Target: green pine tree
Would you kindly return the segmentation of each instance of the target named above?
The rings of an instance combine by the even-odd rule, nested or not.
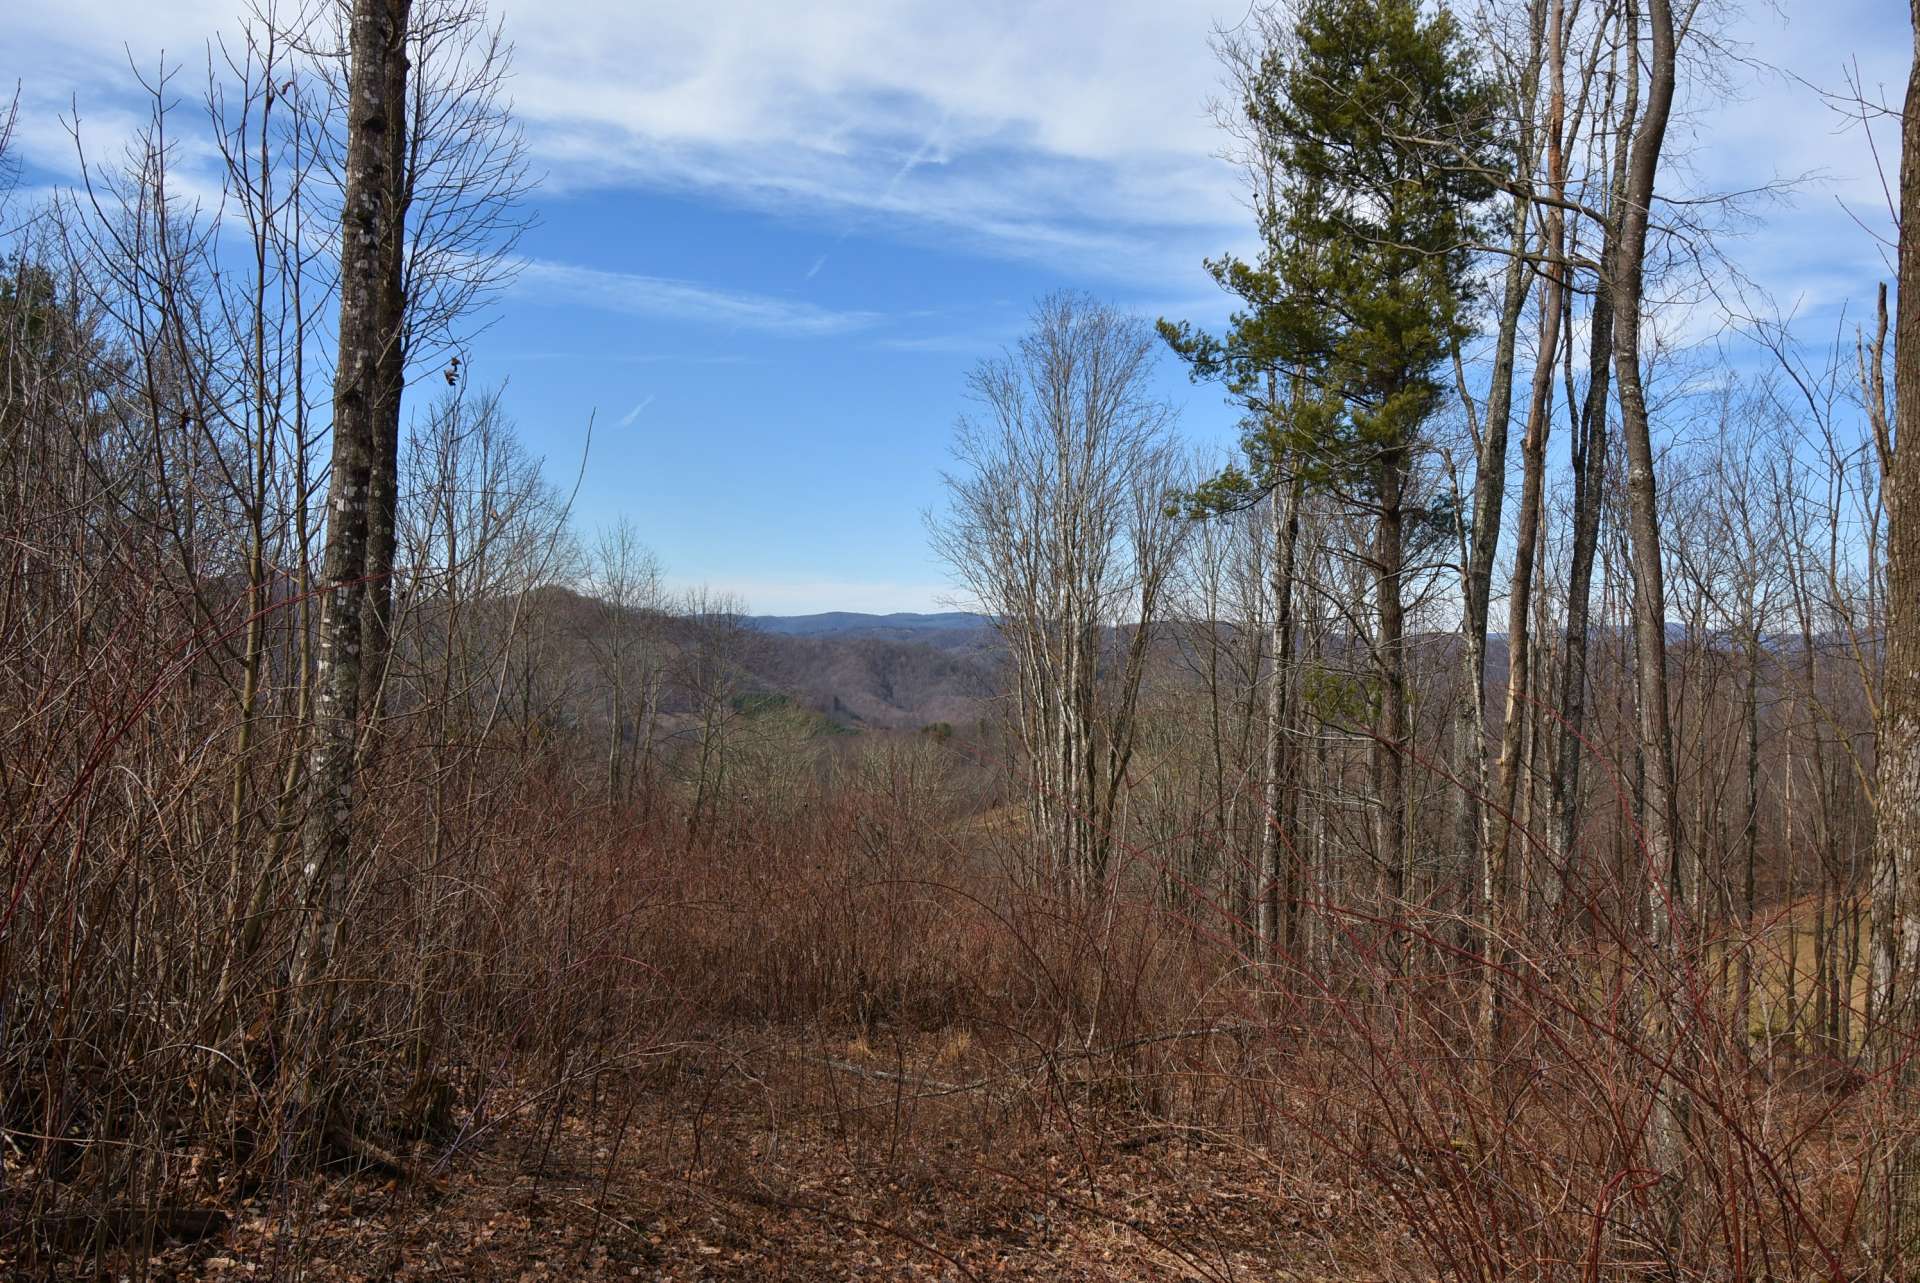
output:
[[[1276,162],[1276,191],[1260,210],[1264,246],[1255,264],[1229,256],[1207,262],[1211,276],[1242,303],[1222,337],[1163,320],[1160,331],[1197,378],[1219,381],[1247,409],[1242,466],[1232,466],[1196,490],[1189,503],[1196,515],[1248,506],[1292,476],[1336,488],[1369,508],[1375,520],[1369,560],[1377,598],[1372,652],[1379,691],[1375,765],[1380,787],[1378,851],[1393,890],[1405,891],[1409,862],[1401,749],[1407,738],[1403,591],[1408,539],[1442,533],[1454,513],[1408,508],[1408,490],[1421,432],[1446,401],[1445,364],[1472,327],[1472,267],[1494,149],[1493,96],[1450,13],[1412,0],[1303,0],[1287,44],[1264,51],[1241,111]]]

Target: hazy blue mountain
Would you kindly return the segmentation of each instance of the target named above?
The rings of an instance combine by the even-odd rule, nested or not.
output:
[[[994,627],[988,616],[964,612],[925,613],[900,612],[882,615],[840,611],[791,616],[750,616],[747,623],[760,630],[783,635],[817,637],[833,636],[890,638],[900,640],[923,640],[930,634],[969,633],[991,633]]]

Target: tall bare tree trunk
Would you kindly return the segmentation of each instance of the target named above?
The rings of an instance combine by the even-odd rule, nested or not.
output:
[[[1461,772],[1456,832],[1463,851],[1481,848],[1479,805],[1487,790],[1485,673],[1492,575],[1501,535],[1517,334],[1530,280],[1526,261],[1531,203],[1517,195],[1513,198],[1510,255],[1505,278],[1482,434],[1477,454],[1472,501],[1471,538],[1464,578],[1465,679],[1462,693],[1460,750]]]
[[[1615,195],[1604,227],[1589,328],[1588,385],[1568,451],[1574,488],[1563,662],[1557,702],[1563,723],[1550,794],[1552,850],[1561,867],[1557,890],[1563,903],[1579,880],[1579,854],[1575,846],[1581,800],[1580,779],[1584,748],[1593,565],[1598,546],[1607,451],[1606,427],[1614,333],[1614,271],[1623,211],[1620,196],[1625,190],[1629,142],[1639,109],[1637,65],[1629,56],[1618,137],[1614,145],[1611,188]],[[1610,101],[1614,90],[1610,74],[1606,96]]]
[[[1737,988],[1738,1036],[1746,1037],[1752,1024],[1754,966],[1751,933],[1757,910],[1757,870],[1759,852],[1760,797],[1759,790],[1761,764],[1759,726],[1760,718],[1759,690],[1760,671],[1764,658],[1761,631],[1764,625],[1761,619],[1750,617],[1745,694],[1743,717],[1746,733],[1746,792],[1744,826],[1742,838],[1744,863],[1741,897],[1741,919],[1750,938],[1740,949]]]
[[[236,924],[243,910],[250,838],[250,767],[263,669],[266,661],[268,585],[266,516],[273,468],[274,405],[268,377],[267,324],[269,262],[274,216],[269,124],[273,99],[270,93],[264,100],[259,136],[258,177],[247,193],[256,206],[249,342],[252,430],[248,443],[249,467],[244,513],[246,528],[246,624],[229,819],[233,846],[233,892]]]
[[[1510,255],[1504,286],[1485,419],[1477,455],[1472,505],[1471,538],[1464,578],[1464,669],[1460,704],[1456,712],[1455,752],[1458,783],[1455,814],[1455,843],[1462,858],[1471,860],[1476,884],[1473,893],[1486,965],[1481,1011],[1482,1029],[1491,1034],[1496,1012],[1495,916],[1497,871],[1491,857],[1483,807],[1489,792],[1487,736],[1486,668],[1492,572],[1501,535],[1516,341],[1530,280],[1526,259],[1531,202],[1517,195],[1513,198]],[[1462,375],[1461,397],[1467,395]]]
[[[1503,814],[1490,826],[1497,835],[1488,854],[1494,896],[1510,893],[1506,884],[1517,789],[1522,770],[1522,728],[1538,714],[1528,705],[1527,694],[1533,687],[1531,640],[1534,568],[1542,533],[1545,486],[1545,455],[1553,405],[1552,382],[1562,314],[1561,283],[1555,267],[1542,277],[1539,349],[1532,375],[1527,426],[1522,448],[1524,473],[1509,604],[1508,634],[1509,668],[1497,785],[1492,798]],[[1556,257],[1561,219],[1558,208],[1548,211],[1546,236],[1548,257]],[[1519,892],[1522,905],[1528,891],[1523,885]],[[1531,834],[1522,834],[1520,841],[1531,841]]]
[[[370,722],[380,715],[390,660],[398,507],[398,463],[402,400],[405,383],[405,226],[409,192],[409,141],[406,116],[408,98],[405,14],[401,14],[401,49],[385,59],[383,94],[388,123],[384,133],[386,201],[385,230],[379,242],[384,314],[392,323],[379,340],[375,401],[371,417],[372,463],[368,486],[368,525],[363,574],[368,598],[362,620],[359,713]]]
[[[1384,447],[1377,465],[1380,510],[1375,527],[1372,565],[1379,617],[1372,658],[1380,681],[1380,713],[1371,751],[1373,776],[1379,793],[1376,823],[1378,859],[1384,863],[1393,897],[1401,900],[1413,895],[1411,847],[1408,838],[1405,754],[1409,747],[1408,734],[1403,578],[1404,564],[1404,493],[1407,471],[1406,447]]]
[[[1269,956],[1296,959],[1303,876],[1298,853],[1294,799],[1297,794],[1291,695],[1295,627],[1293,603],[1300,506],[1304,493],[1304,477],[1291,477],[1271,495],[1273,616],[1271,647],[1273,666],[1267,696],[1265,811],[1261,865],[1267,891],[1262,913],[1267,920]]]
[[[1650,36],[1646,103],[1635,131],[1623,199],[1622,226],[1614,272],[1615,368],[1628,470],[1629,531],[1634,583],[1633,627],[1637,670],[1638,738],[1645,784],[1642,818],[1648,922],[1656,957],[1665,965],[1678,956],[1675,923],[1683,905],[1691,902],[1691,887],[1677,886],[1678,864],[1675,768],[1669,719],[1665,603],[1657,489],[1648,412],[1641,370],[1641,337],[1645,256],[1651,203],[1675,87],[1676,33],[1669,0],[1647,0],[1646,13]],[[1669,1194],[1667,1234],[1670,1243],[1678,1230],[1677,1210],[1686,1105],[1669,1072],[1655,1086],[1653,1141]],[[1648,1034],[1658,1043],[1685,1037],[1677,1018],[1684,995],[1670,992],[1649,996],[1654,1008]],[[1627,6],[1630,31],[1637,37],[1636,5]],[[1666,965],[1668,983],[1679,984],[1679,967]]]
[[[376,465],[376,417],[381,413],[383,368],[401,323],[387,273],[386,246],[399,235],[394,226],[391,134],[404,128],[405,45],[409,0],[355,0],[351,21],[348,124],[340,262],[340,308],[327,540],[320,580],[324,601],[318,648],[308,807],[302,837],[301,921],[294,960],[295,1005],[309,1049],[325,1018],[325,980],[345,927],[355,806],[354,774],[369,525],[369,484]]]
[[[1455,820],[1456,842],[1463,855],[1471,852],[1477,866],[1476,907],[1487,964],[1481,1010],[1482,1029],[1491,1034],[1497,1008],[1494,993],[1497,971],[1494,961],[1499,874],[1489,838],[1483,804],[1490,794],[1487,745],[1486,668],[1492,573],[1500,541],[1518,331],[1533,277],[1527,259],[1533,201],[1515,193],[1511,213],[1509,260],[1505,277],[1486,407],[1486,419],[1476,461],[1470,546],[1464,584],[1465,671],[1457,737],[1460,788]],[[1531,124],[1537,87],[1545,8],[1543,0],[1533,0],[1529,7],[1531,46],[1518,94],[1519,154],[1530,167],[1534,156]]]
[[[1656,478],[1641,364],[1642,299],[1650,206],[1674,90],[1675,72],[1674,25],[1668,0],[1647,0],[1647,16],[1652,35],[1647,98],[1629,161],[1618,256],[1613,273],[1615,286],[1614,359],[1628,469],[1629,532],[1635,584],[1634,615],[1639,703],[1639,743],[1646,760],[1647,790],[1644,819],[1647,854],[1659,878],[1670,880],[1677,875],[1675,779],[1667,695],[1665,599]],[[1655,908],[1655,932],[1663,931],[1669,910],[1663,898]]]
[[[1606,231],[1591,317],[1588,387],[1570,445],[1570,468],[1573,483],[1572,514],[1564,646],[1557,701],[1563,727],[1552,781],[1550,837],[1552,850],[1561,867],[1558,890],[1563,901],[1571,895],[1581,873],[1576,837],[1580,820],[1581,782],[1587,699],[1587,672],[1591,630],[1593,565],[1598,546],[1607,448],[1606,429],[1612,349],[1612,307],[1610,267],[1616,235],[1611,227]]]
[[[1913,1048],[1920,1035],[1920,1004],[1915,1003],[1916,960],[1920,953],[1920,862],[1914,858],[1920,839],[1920,446],[1920,337],[1920,22],[1920,0],[1909,0],[1914,52],[1905,96],[1901,146],[1899,267],[1894,366],[1894,421],[1891,435],[1878,423],[1887,513],[1887,641],[1878,740],[1874,893],[1875,934],[1874,989],[1884,997],[1876,1062],[1894,1073],[1894,1098],[1899,1122],[1909,1121],[1920,1108],[1920,1067]],[[1889,1156],[1885,1194],[1887,1205],[1885,1256],[1894,1277],[1912,1277],[1920,1259],[1920,1143],[1904,1137]]]

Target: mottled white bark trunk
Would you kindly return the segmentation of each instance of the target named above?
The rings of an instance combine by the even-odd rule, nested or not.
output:
[[[346,927],[355,805],[356,726],[359,706],[371,474],[375,466],[375,417],[380,411],[382,361],[400,327],[385,269],[385,248],[394,229],[391,132],[404,129],[405,38],[409,0],[356,0],[352,13],[346,158],[340,265],[340,307],[327,539],[320,586],[324,594],[315,675],[314,733],[309,774],[309,802],[302,835],[301,915],[293,964],[294,1012],[310,1055],[319,1051],[310,1042],[326,1025],[328,973]]]

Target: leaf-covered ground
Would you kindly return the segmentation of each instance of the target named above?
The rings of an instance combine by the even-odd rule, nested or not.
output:
[[[1059,1064],[996,1075],[992,1060],[947,1045],[920,1051],[766,1041],[674,1057],[619,1091],[538,1092],[500,1105],[500,1113],[411,1181],[367,1172],[315,1177],[245,1205],[222,1236],[165,1248],[149,1266],[154,1278],[357,1280],[738,1279],[1256,1279],[1361,1278],[1390,1246],[1356,1205],[1364,1193],[1324,1179],[1313,1153],[1158,1121],[1087,1074],[1067,1075]]]

